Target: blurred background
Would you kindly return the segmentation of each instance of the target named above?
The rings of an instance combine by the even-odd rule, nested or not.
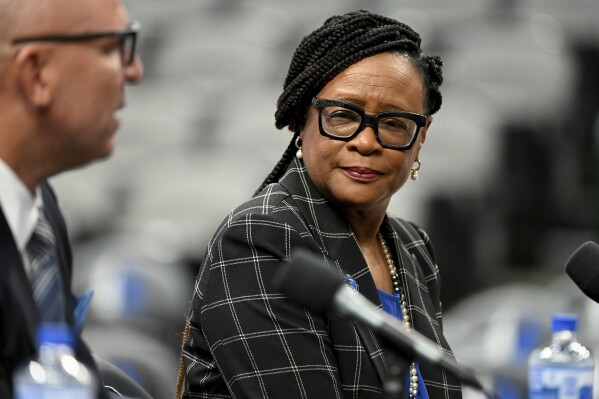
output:
[[[565,275],[563,266],[571,254],[587,240],[597,241],[599,230],[599,2],[595,0],[177,0],[124,0],[131,17],[143,23],[139,47],[147,73],[141,85],[128,88],[128,106],[121,114],[122,123],[113,159],[53,178],[73,240],[76,292],[95,291],[84,335],[95,352],[123,368],[157,398],[174,398],[181,333],[194,281],[207,241],[224,216],[253,193],[280,157],[292,134],[274,129],[275,106],[293,52],[303,36],[320,26],[328,16],[362,8],[404,21],[422,35],[424,52],[440,55],[444,61],[443,107],[436,115],[422,152],[421,179],[408,183],[395,197],[389,212],[421,224],[431,234],[441,272],[446,333],[460,361],[475,368],[483,380],[504,398],[526,398],[526,358],[531,349],[549,340],[550,317],[553,312],[573,312],[580,315],[580,339],[599,355],[599,305],[587,299]],[[465,398],[478,397],[476,392],[466,391]]]

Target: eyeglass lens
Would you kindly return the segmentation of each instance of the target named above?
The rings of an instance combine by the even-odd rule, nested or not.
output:
[[[359,129],[362,122],[362,116],[358,113],[352,110],[336,106],[327,106],[322,109],[321,116],[322,126],[325,132],[330,135],[340,137],[348,137],[354,134]],[[409,144],[418,130],[418,126],[416,122],[406,117],[398,116],[389,116],[387,117],[380,117],[378,121],[378,126],[373,126],[381,141],[388,144],[399,146],[403,146]]]
[[[135,43],[136,39],[135,37],[135,33],[126,33],[120,38],[121,44],[120,42],[121,50],[121,55],[124,65],[129,65],[134,62],[135,52]]]

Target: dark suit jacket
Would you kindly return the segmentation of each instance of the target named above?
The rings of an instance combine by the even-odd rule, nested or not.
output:
[[[383,381],[387,380],[389,367],[388,353],[373,332],[348,320],[333,315],[317,314],[297,305],[273,287],[272,281],[283,260],[288,260],[293,249],[303,247],[321,255],[323,261],[343,275],[350,274],[360,287],[358,291],[380,307],[380,302],[376,288],[358,244],[346,222],[316,189],[300,162],[295,160],[279,184],[271,184],[261,193],[229,214],[211,240],[197,278],[190,313],[190,333],[183,350],[186,373],[184,398],[381,398],[383,394]],[[442,331],[438,273],[426,235],[403,220],[386,217],[382,229],[399,267],[414,326],[446,352],[451,352]],[[461,398],[461,386],[457,381],[444,373],[421,364],[421,371],[431,398]]]
[[[12,398],[12,373],[20,363],[36,354],[36,331],[40,322],[40,318],[29,280],[26,274],[22,260],[2,209],[0,207],[0,399]],[[56,198],[54,193],[48,184],[41,184],[44,206],[44,212],[53,229],[56,239],[58,261],[64,283],[68,322],[74,326],[73,312],[75,303],[74,298],[70,291],[72,276],[72,256],[65,223],[58,207]],[[77,357],[97,374],[95,364],[88,349],[79,336],[76,347]],[[105,397],[103,393],[98,392],[101,397]]]

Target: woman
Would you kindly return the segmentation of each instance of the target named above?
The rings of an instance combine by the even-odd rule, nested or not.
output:
[[[340,272],[363,295],[437,343],[442,349],[451,352],[442,332],[438,271],[426,233],[412,224],[386,214],[389,202],[410,176],[416,181],[420,166],[419,153],[435,112],[440,108],[441,59],[421,55],[420,38],[412,29],[396,21],[363,10],[329,18],[323,26],[304,38],[294,54],[275,116],[278,129],[288,126],[294,135],[282,158],[252,199],[229,214],[210,241],[196,284],[184,342],[184,397],[203,398],[381,398],[389,380],[390,354],[370,330],[334,315],[313,313],[291,301],[272,286],[273,276],[295,248],[303,247],[321,255],[324,262]],[[410,397],[461,398],[461,384],[439,370],[413,364],[410,368]]]

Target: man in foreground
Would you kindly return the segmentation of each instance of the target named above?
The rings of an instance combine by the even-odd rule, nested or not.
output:
[[[74,311],[76,302],[71,290],[72,260],[65,224],[53,192],[46,179],[57,174],[109,156],[114,148],[113,136],[120,123],[114,114],[125,105],[125,84],[138,82],[143,76],[143,63],[134,55],[138,25],[129,21],[126,11],[120,0],[0,0],[0,398],[12,397],[12,373],[19,364],[36,353],[36,330],[41,322],[65,322],[75,327]],[[78,359],[97,372],[88,348],[78,336],[76,351]]]

